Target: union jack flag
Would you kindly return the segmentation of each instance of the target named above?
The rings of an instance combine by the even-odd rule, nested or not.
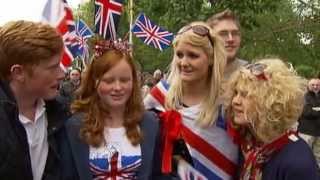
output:
[[[88,39],[94,35],[94,34],[84,21],[80,19],[76,23],[75,31],[75,35],[72,37],[68,43],[68,47],[71,51],[73,55],[82,57],[82,59],[86,60],[89,56],[89,48],[87,43]]]
[[[95,0],[95,19],[96,33],[100,34],[103,38],[107,39],[116,40],[117,25],[118,25],[121,13],[122,13],[122,4],[123,0]]]
[[[150,45],[161,50],[161,51],[166,48],[169,47],[173,38],[173,33],[169,32],[153,23],[153,22],[142,13],[140,13],[136,20],[134,25],[132,29],[132,32],[146,44]]]
[[[100,167],[91,162],[89,163],[90,169],[93,174],[94,180],[106,180],[104,179],[121,180],[126,179],[128,180],[137,179],[137,170],[140,165],[141,167],[141,158],[133,163],[123,167],[117,167],[119,166],[123,166],[124,164],[121,165],[121,163],[126,161],[126,157],[121,156],[120,157],[118,152],[115,152],[112,156],[109,163],[107,161],[108,167],[109,168],[105,169]]]
[[[71,64],[75,57],[71,51],[67,48],[68,42],[74,35],[75,28],[75,24],[73,18],[72,11],[68,5],[66,0],[48,0],[43,11],[43,21],[50,24],[51,25],[56,28],[61,35],[62,35],[65,46],[63,56],[60,65],[65,71],[67,67],[72,65]]]

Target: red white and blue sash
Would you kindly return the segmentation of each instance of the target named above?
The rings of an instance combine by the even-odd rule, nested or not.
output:
[[[183,138],[186,143],[194,164],[194,168],[199,171],[209,179],[211,180],[222,179],[224,180],[231,179],[236,175],[239,151],[237,146],[227,134],[224,118],[221,115],[216,122],[211,126],[207,128],[200,128],[195,122],[199,114],[200,109],[199,105],[189,107],[185,107],[177,111],[181,114],[181,125],[179,128]],[[165,97],[169,88],[169,84],[164,81],[160,81],[150,92],[144,100],[144,102],[146,109],[155,109],[162,112],[166,112],[164,105]]]

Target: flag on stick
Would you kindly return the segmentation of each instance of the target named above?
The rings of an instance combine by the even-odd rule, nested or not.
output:
[[[67,48],[68,42],[71,39],[73,39],[75,28],[75,24],[73,18],[72,11],[65,0],[48,0],[43,11],[43,21],[55,27],[62,36],[65,45],[64,52],[61,62],[61,66],[64,70],[71,65],[75,57],[71,51]]]
[[[75,29],[76,34],[75,41],[76,46],[75,47],[77,48],[78,56],[82,57],[83,60],[87,60],[89,57],[89,47],[87,43],[88,39],[92,37],[94,34],[91,30],[83,20],[79,19],[76,23],[76,31]]]
[[[154,23],[142,13],[140,13],[136,20],[132,29],[132,32],[146,44],[162,50],[169,47],[173,39],[173,33],[169,32],[166,30],[160,27]]]
[[[123,0],[95,0],[95,19],[96,33],[100,34],[104,39],[109,39],[114,40],[118,39],[116,37],[117,28],[120,18],[120,16],[122,12],[122,6]]]

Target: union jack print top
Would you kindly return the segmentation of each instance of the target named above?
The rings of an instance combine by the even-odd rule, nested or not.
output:
[[[141,165],[141,149],[140,145],[136,146],[133,146],[128,139],[125,133],[125,128],[106,128],[104,134],[105,134],[106,144],[101,146],[97,148],[90,146],[89,162],[90,170],[92,174],[94,180],[120,180],[128,179],[132,180],[137,179],[138,170]]]

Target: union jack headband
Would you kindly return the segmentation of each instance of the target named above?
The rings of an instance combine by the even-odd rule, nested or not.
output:
[[[130,47],[128,42],[127,41],[123,41],[120,39],[115,41],[109,40],[101,40],[96,42],[95,45],[94,49],[95,51],[95,56],[98,57],[102,56],[104,53],[110,50],[116,50],[121,52],[124,53],[128,54],[130,51]]]

